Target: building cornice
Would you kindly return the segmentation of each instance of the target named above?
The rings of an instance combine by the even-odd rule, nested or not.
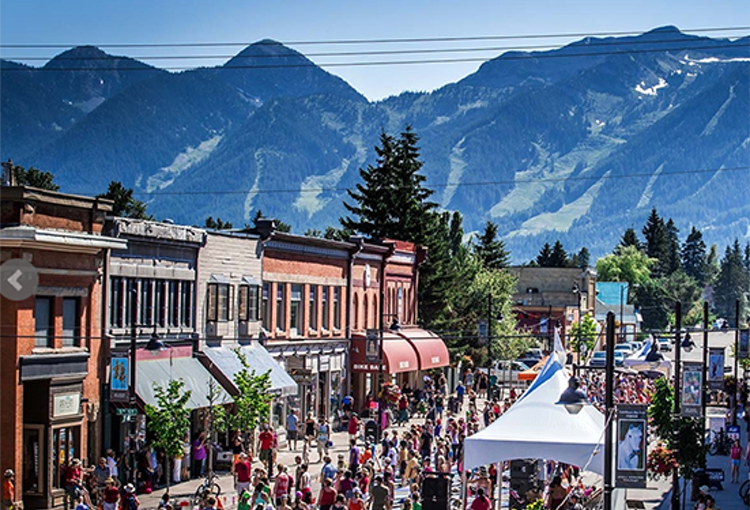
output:
[[[127,240],[93,234],[77,232],[40,229],[28,226],[18,226],[16,227],[8,227],[0,229],[0,240],[4,248],[18,248],[43,249],[58,251],[85,252],[97,252],[103,249],[127,249]]]

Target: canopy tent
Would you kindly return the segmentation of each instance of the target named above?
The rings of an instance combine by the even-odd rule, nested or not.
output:
[[[569,375],[558,356],[549,356],[547,362],[530,387],[510,409],[486,428],[465,439],[464,460],[467,469],[508,460],[534,458],[555,460],[581,467],[585,467],[597,447],[603,445],[604,415],[593,406],[585,406],[577,415],[569,414],[565,407],[556,403],[568,384]],[[603,448],[600,453],[593,456],[587,470],[603,474]]]
[[[647,361],[646,357],[650,350],[652,345],[655,341],[653,336],[649,335],[649,337],[644,344],[643,348],[630,356],[624,360],[623,365],[628,368],[640,372],[652,372],[657,371],[663,373],[667,378],[671,377],[672,365],[671,360],[662,357],[661,361],[655,362]]]

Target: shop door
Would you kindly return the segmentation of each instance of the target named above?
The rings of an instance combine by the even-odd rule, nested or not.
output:
[[[45,425],[28,425],[24,427],[23,448],[23,468],[22,479],[24,494],[39,495],[43,493],[44,483],[44,469],[47,465],[45,453],[45,443],[44,439]]]

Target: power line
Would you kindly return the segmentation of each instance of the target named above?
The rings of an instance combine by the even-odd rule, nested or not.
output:
[[[176,71],[186,71],[196,69],[207,71],[253,69],[306,68],[324,68],[403,65],[485,62],[489,59],[482,57],[475,58],[377,61],[322,63],[305,62],[288,64],[239,65],[195,68],[186,66],[157,68],[148,66],[138,67],[113,67],[109,68],[101,67],[95,69],[98,71],[153,71],[157,70]],[[556,53],[537,53],[518,55],[503,55],[502,60],[524,60],[535,59],[590,57],[620,55],[672,52],[678,52],[691,50],[718,49],[746,47],[750,48],[750,41],[746,44],[736,44],[666,48],[583,53],[564,54]],[[3,73],[17,71],[21,72],[36,71],[42,72],[79,71],[91,72],[92,68],[88,67],[77,68],[73,67],[34,68],[30,67],[21,67],[17,68],[2,68]]]
[[[479,186],[549,182],[587,181],[605,179],[609,180],[616,179],[626,179],[648,177],[652,177],[653,173],[639,173],[614,175],[559,177],[554,177],[535,179],[503,180],[472,182],[448,183],[425,183],[428,188],[446,188],[451,187],[458,188],[468,186]],[[152,196],[179,195],[220,195],[247,194],[248,190],[196,190],[192,191],[134,191],[134,194]],[[713,169],[682,170],[670,172],[661,172],[658,176],[685,175],[723,172],[744,171],[750,170],[750,166],[739,166]],[[323,188],[289,189],[281,189],[259,190],[253,193],[260,194],[302,193],[345,192],[350,188]]]
[[[223,42],[156,43],[115,43],[93,44],[88,45],[103,48],[170,48],[193,47],[221,47],[259,45],[276,45],[280,44],[293,46],[314,45],[380,44],[407,43],[456,42],[467,41],[532,39],[555,38],[621,36],[631,35],[635,36],[643,34],[643,31],[614,31],[608,32],[533,34],[517,35],[462,36],[448,37],[416,38],[347,39],[338,40],[296,41]],[[749,30],[750,26],[737,26],[733,27],[716,27],[680,29],[676,28],[662,30],[658,33],[684,33],[727,32]],[[71,48],[76,44],[0,44],[0,49],[42,49]]]
[[[558,46],[549,45],[499,46],[491,46],[464,48],[442,48],[360,51],[308,53],[300,54],[292,50],[288,53],[249,55],[238,54],[234,55],[156,55],[128,56],[127,58],[139,60],[176,60],[205,59],[262,59],[287,58],[300,56],[307,57],[337,57],[391,55],[480,52],[497,51],[532,50],[559,50],[570,46]],[[625,41],[608,41],[586,43],[585,48],[594,47],[630,46],[632,45],[678,43],[684,44],[697,43],[705,44],[705,39],[699,39],[687,40],[683,39],[676,39]],[[56,61],[90,61],[111,60],[118,57],[110,55],[103,56],[60,56],[52,57]],[[13,56],[14,57],[3,57],[7,60],[41,61],[50,60],[50,57],[35,57]]]

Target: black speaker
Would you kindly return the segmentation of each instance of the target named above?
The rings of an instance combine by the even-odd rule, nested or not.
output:
[[[427,476],[422,482],[422,506],[423,510],[427,510],[426,503],[430,501],[442,501],[447,502],[450,498],[450,479],[442,476],[436,477]]]
[[[511,478],[529,478],[537,476],[537,460],[522,459],[511,461],[510,472]]]

